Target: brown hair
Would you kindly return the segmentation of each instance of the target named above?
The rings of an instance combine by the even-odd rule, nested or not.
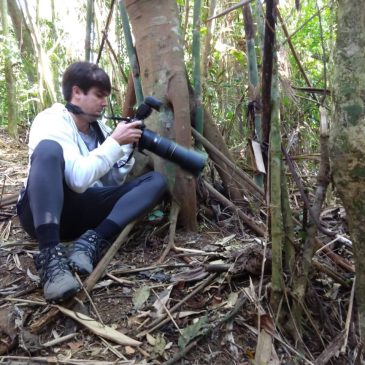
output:
[[[111,89],[111,83],[109,77],[105,71],[95,64],[88,62],[77,62],[72,64],[68,67],[64,73],[62,81],[62,90],[64,98],[68,103],[71,99],[72,91],[72,86],[77,86],[86,94],[92,87],[96,87],[110,95]]]

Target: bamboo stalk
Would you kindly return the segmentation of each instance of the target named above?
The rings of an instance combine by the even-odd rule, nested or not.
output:
[[[249,91],[250,102],[254,105],[254,136],[260,144],[262,141],[262,134],[261,107],[259,85],[259,79],[256,53],[255,46],[253,23],[252,14],[250,4],[245,4],[243,8],[244,21],[246,38],[246,46],[248,63],[249,73],[248,72],[250,86]],[[263,175],[258,173],[255,177],[255,181],[257,185],[263,188]]]
[[[119,1],[119,7],[122,21],[122,25],[124,33],[129,59],[132,70],[133,79],[136,97],[137,103],[141,104],[143,100],[143,93],[140,78],[140,74],[138,62],[136,53],[133,44],[132,36],[129,22],[128,15],[126,10],[124,1]]]
[[[283,271],[282,262],[283,242],[284,238],[282,213],[281,184],[282,159],[281,150],[280,115],[280,96],[279,91],[277,57],[275,51],[274,59],[271,96],[272,104],[271,121],[270,144],[269,180],[270,200],[269,198],[270,210],[270,220],[272,248],[272,294],[270,302],[274,312],[277,312],[283,288],[282,285]]]
[[[196,128],[199,133],[203,134],[203,130],[204,126],[203,121],[202,92],[201,87],[201,80],[200,57],[201,59],[200,50],[200,22],[201,4],[201,0],[194,0],[193,34],[192,49],[193,73],[194,88],[195,110],[195,117],[194,124]],[[197,143],[196,147],[200,148],[199,143]]]

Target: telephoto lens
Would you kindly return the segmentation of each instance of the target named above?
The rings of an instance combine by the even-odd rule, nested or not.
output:
[[[138,146],[140,150],[146,149],[151,152],[152,152],[161,157],[175,163],[195,176],[199,176],[205,165],[207,158],[205,154],[184,147],[168,139],[163,137],[144,127]]]

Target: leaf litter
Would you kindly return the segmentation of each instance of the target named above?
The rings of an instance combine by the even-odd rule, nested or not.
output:
[[[311,282],[307,307],[308,323],[305,328],[306,346],[298,348],[282,334],[271,314],[269,305],[271,252],[253,233],[242,231],[242,224],[233,214],[227,220],[227,213],[222,211],[222,220],[199,216],[200,227],[198,233],[188,233],[176,230],[175,243],[182,251],[170,251],[163,263],[158,263],[168,239],[168,206],[163,206],[140,221],[133,229],[126,244],[118,252],[108,266],[107,271],[90,293],[82,308],[83,313],[62,308],[63,314],[48,323],[47,318],[54,307],[44,302],[32,256],[38,250],[37,243],[24,233],[17,218],[14,203],[0,208],[0,354],[2,362],[26,363],[95,364],[235,364],[239,365],[255,363],[280,364],[295,363],[314,364],[325,359],[333,364],[351,363],[359,346],[355,323],[346,309],[352,308],[351,295],[353,273],[328,257],[328,251],[320,249],[314,258],[319,265]],[[0,144],[0,175],[2,198],[18,192],[26,175],[27,153],[25,144],[16,144],[10,141]],[[351,241],[346,237],[345,214],[341,207],[332,207],[322,213],[321,220],[332,227],[345,227],[342,236],[328,246],[339,256],[351,262],[352,258]],[[34,324],[42,321],[46,324],[34,333]],[[2,140],[6,140],[6,135],[0,131]]]

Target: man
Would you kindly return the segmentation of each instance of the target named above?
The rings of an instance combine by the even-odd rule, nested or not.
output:
[[[21,191],[17,209],[20,221],[25,231],[39,242],[39,254],[35,256],[35,264],[40,275],[45,299],[50,302],[61,302],[71,297],[80,290],[80,285],[73,273],[89,274],[116,237],[126,225],[150,209],[161,200],[167,189],[164,177],[156,172],[151,172],[124,184],[126,176],[133,166],[135,160],[132,156],[133,144],[138,143],[141,136],[140,121],[136,121],[126,124],[120,122],[112,132],[102,123],[97,121],[107,104],[107,97],[111,91],[111,84],[108,75],[96,65],[88,62],[76,62],[67,68],[63,76],[62,89],[64,97],[67,102],[66,107],[58,103],[38,114],[31,127],[29,138],[29,171],[25,187]],[[76,239],[67,251],[60,241]]]

